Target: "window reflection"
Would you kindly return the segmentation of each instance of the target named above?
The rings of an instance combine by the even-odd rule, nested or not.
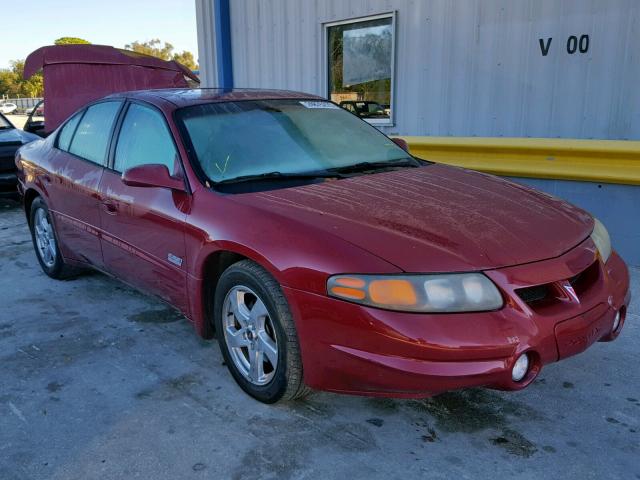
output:
[[[391,86],[393,70],[393,24],[391,16],[378,19],[328,26],[328,57],[330,98],[347,110],[373,123],[390,123],[392,103]]]

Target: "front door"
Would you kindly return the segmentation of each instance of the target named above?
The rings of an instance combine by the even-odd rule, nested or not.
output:
[[[125,114],[114,149],[113,168],[105,170],[100,185],[101,208],[100,213],[103,232],[102,245],[105,268],[124,281],[146,291],[156,294],[186,313],[188,306],[186,291],[186,266],[184,229],[190,198],[187,193],[158,187],[133,187],[125,185],[121,179],[122,172],[133,167],[148,164],[163,164],[177,177],[183,175],[173,138],[160,111],[145,104],[131,103]]]
[[[63,255],[67,258],[87,263],[102,268],[103,261],[99,235],[100,223],[98,191],[107,158],[107,152],[114,124],[122,102],[118,101],[109,101],[95,104],[71,118],[63,127],[57,139],[54,162],[58,164],[55,178],[49,177],[46,181],[51,183],[49,189],[52,196],[52,209]]]

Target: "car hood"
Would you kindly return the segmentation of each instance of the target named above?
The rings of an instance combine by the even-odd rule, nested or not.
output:
[[[36,135],[20,130],[16,128],[10,128],[12,129],[0,130],[0,144],[11,144],[20,145],[41,138]]]
[[[554,197],[493,176],[438,164],[367,175],[297,187],[246,194],[234,195],[234,200],[262,210],[267,214],[277,214],[314,227],[320,231],[337,236],[370,252],[408,272],[432,272],[485,270],[532,262],[559,256],[585,239],[592,231],[594,221],[588,213]]]

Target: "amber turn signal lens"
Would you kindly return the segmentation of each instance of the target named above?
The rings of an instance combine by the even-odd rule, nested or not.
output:
[[[373,302],[382,306],[386,305],[393,306],[407,306],[416,305],[417,301],[417,295],[413,286],[409,281],[401,279],[386,279],[382,280],[374,280],[369,283],[369,296]]]
[[[349,300],[364,300],[366,296],[366,292],[364,291],[365,281],[361,278],[345,276],[333,277],[330,287],[329,285],[329,291],[332,295]]]
[[[356,300],[364,300],[366,295],[364,291],[355,288],[336,286],[330,287],[330,293],[335,296],[340,297],[345,299]]]
[[[361,289],[365,286],[365,282],[363,279],[354,277],[348,277],[339,277],[335,278],[335,284],[340,286],[353,288],[357,288]]]

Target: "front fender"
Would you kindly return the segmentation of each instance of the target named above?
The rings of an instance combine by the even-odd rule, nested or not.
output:
[[[265,268],[282,286],[326,296],[326,282],[330,275],[341,273],[400,273],[399,268],[363,249],[325,230],[299,222],[283,216],[234,201],[230,198],[210,192],[196,192],[194,197],[185,232],[190,312],[197,331],[204,336],[210,336],[207,314],[207,286],[216,283],[206,278],[209,256],[222,252],[229,252],[251,260]]]

